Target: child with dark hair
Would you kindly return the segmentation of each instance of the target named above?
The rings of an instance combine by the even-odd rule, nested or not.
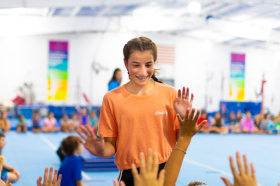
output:
[[[242,133],[256,133],[256,131],[253,119],[251,117],[251,113],[250,111],[246,111],[246,117],[244,117],[241,121],[241,127]]]
[[[83,145],[76,141],[74,136],[69,136],[63,140],[61,145],[62,149],[66,156],[62,162],[59,170],[58,173],[62,175],[61,186],[82,186],[82,174],[81,176],[82,168],[82,162],[80,157],[78,156],[82,153],[83,149]]]
[[[40,123],[41,119],[39,115],[39,111],[37,110],[36,109],[33,113],[32,122],[32,132],[39,133],[41,129],[40,128]]]
[[[7,181],[14,182],[18,180],[20,176],[20,173],[14,168],[5,163],[3,163],[3,169],[1,173],[1,180],[2,180],[6,182]],[[4,147],[6,143],[5,139],[5,135],[2,133],[0,133],[0,155],[2,155],[2,150]]]
[[[23,132],[27,132],[26,121],[24,120],[24,116],[22,115],[20,115],[18,121],[17,127],[17,131],[18,133]]]
[[[122,73],[120,69],[118,68],[116,68],[113,73],[113,75],[108,84],[108,91],[112,90],[120,86],[122,78]]]
[[[8,119],[8,115],[7,112],[3,112],[1,113],[0,122],[0,131],[2,131],[6,133],[9,132],[10,128],[10,124]]]

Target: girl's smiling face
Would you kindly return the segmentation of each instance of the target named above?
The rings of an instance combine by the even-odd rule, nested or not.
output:
[[[131,53],[129,58],[128,61],[126,61],[124,60],[125,65],[129,73],[130,78],[130,82],[131,81],[140,86],[143,86],[147,84],[151,78],[153,74],[154,70],[154,63],[153,55],[151,50],[146,50],[142,52],[140,51],[134,51]]]

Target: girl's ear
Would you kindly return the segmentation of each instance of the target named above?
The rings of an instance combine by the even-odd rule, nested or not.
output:
[[[124,64],[126,68],[127,70],[128,68],[128,63],[125,59],[124,57],[123,62],[124,60]]]

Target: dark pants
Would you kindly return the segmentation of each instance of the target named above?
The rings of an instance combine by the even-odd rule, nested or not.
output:
[[[128,169],[126,170],[120,170],[118,178],[118,180],[120,180],[124,181],[126,186],[134,186],[133,176],[131,170],[132,169]],[[159,164],[159,168],[158,175],[159,173],[163,168],[164,170],[164,167],[166,163],[161,163],[163,164]],[[137,168],[139,174],[140,171],[140,170],[141,169]]]

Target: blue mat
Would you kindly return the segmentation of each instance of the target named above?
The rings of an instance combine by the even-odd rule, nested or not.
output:
[[[111,171],[118,170],[118,169],[114,162],[115,161],[115,157],[107,158],[100,158],[91,154],[84,148],[84,150],[82,154],[81,153],[81,157],[83,161],[83,170],[86,171]]]

